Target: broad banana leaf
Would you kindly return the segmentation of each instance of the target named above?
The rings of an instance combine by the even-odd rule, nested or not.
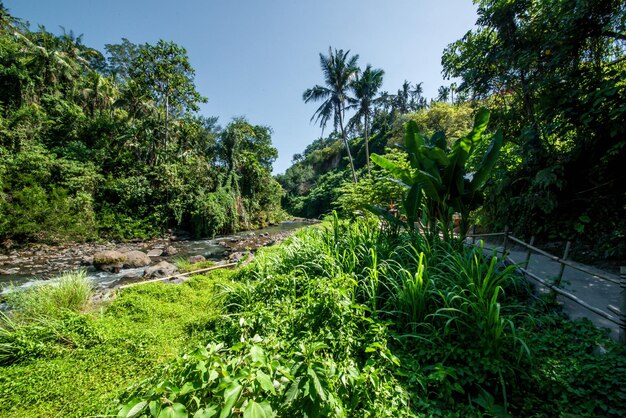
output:
[[[456,141],[452,150],[452,154],[449,158],[449,164],[445,170],[443,179],[446,185],[448,192],[451,196],[459,196],[464,194],[464,182],[465,166],[470,155],[473,150],[475,145],[481,138],[488,125],[490,114],[486,108],[481,108],[475,116],[474,127],[470,133]]]
[[[437,202],[441,202],[442,198],[440,191],[441,189],[441,185],[440,180],[433,176],[427,172],[420,170],[415,172],[414,179],[423,191],[426,196],[427,197]]]
[[[388,211],[381,207],[369,204],[365,204],[363,207],[367,210],[381,218],[385,219],[389,224],[398,227],[406,227],[406,224],[401,220],[391,215]]]
[[[433,145],[445,151],[446,150],[448,149],[448,146],[444,131],[438,131],[431,137],[430,142]]]
[[[448,157],[443,149],[438,147],[428,148],[430,147],[423,147],[423,155],[429,159],[437,162],[440,166],[444,167],[448,166],[449,162]]]
[[[405,142],[405,147],[407,151],[410,161],[411,165],[413,169],[417,169],[419,166],[420,149],[424,144],[424,139],[419,132],[419,130],[416,121],[410,120],[405,127],[405,134],[404,138]]]
[[[370,155],[370,159],[376,164],[382,168],[390,172],[394,178],[400,180],[409,186],[411,183],[411,178],[410,173],[408,170],[401,167],[397,164],[377,154],[374,153]]]
[[[477,113],[475,117],[473,129],[467,136],[473,145],[477,144],[480,139],[487,128],[489,122],[490,116],[489,110],[483,107]]]
[[[418,215],[417,213],[421,206],[422,191],[419,183],[414,183],[406,195],[403,203],[406,211],[407,221],[409,228],[413,228]]]
[[[490,176],[493,169],[497,161],[503,142],[502,132],[499,129],[494,136],[480,164],[471,181],[470,188],[473,193],[481,189],[485,184]]]

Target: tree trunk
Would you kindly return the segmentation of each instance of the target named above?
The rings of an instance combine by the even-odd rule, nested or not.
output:
[[[350,165],[353,177],[354,184],[355,183],[359,183],[358,182],[354,165],[349,145],[343,124],[343,110],[341,110],[339,114],[339,119],[341,132],[347,152]]]
[[[169,117],[169,96],[166,92],[165,99],[165,134],[164,147],[166,155],[167,156],[168,133]]]
[[[365,143],[366,159],[366,163],[368,175],[371,176],[370,162],[369,149],[369,117],[368,112],[365,113],[364,122],[364,139]]]

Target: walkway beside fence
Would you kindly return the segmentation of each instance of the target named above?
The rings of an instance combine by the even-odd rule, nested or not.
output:
[[[521,271],[536,288],[538,293],[549,293],[554,290],[557,294],[557,301],[563,305],[564,312],[568,314],[571,319],[587,318],[600,328],[609,328],[611,337],[620,340],[620,326],[626,319],[623,305],[626,303],[622,292],[626,290],[620,287],[620,281],[625,282],[620,276],[608,273],[592,267],[566,260],[568,249],[562,258],[549,254],[505,233],[470,236],[469,240],[478,243],[478,239],[486,239],[485,248],[497,249],[500,254],[506,249],[510,262],[519,266]],[[626,335],[621,335],[623,343]],[[508,237],[505,244],[504,235]]]

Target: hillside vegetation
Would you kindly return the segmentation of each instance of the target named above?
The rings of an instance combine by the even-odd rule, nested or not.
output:
[[[2,8],[0,22],[0,242],[6,247],[31,241],[54,243],[105,238],[121,239],[142,238],[163,234],[167,228],[185,229],[197,236],[209,236],[267,224],[280,218],[281,187],[271,176],[272,164],[278,154],[271,142],[271,127],[251,124],[241,117],[221,128],[216,118],[200,116],[199,105],[207,100],[194,87],[194,72],[184,48],[171,42],[160,41],[156,44],[136,45],[124,38],[120,44],[107,45],[104,54],[89,47],[70,31],[56,36],[42,27],[33,32]]]

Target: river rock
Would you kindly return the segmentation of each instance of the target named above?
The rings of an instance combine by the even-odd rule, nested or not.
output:
[[[193,264],[202,262],[206,261],[206,258],[204,256],[200,255],[196,255],[188,257],[188,262]]]
[[[93,265],[94,257],[92,256],[84,256],[81,260],[80,264],[83,266],[89,266]]]
[[[151,263],[151,259],[146,253],[136,250],[125,253],[127,259],[124,263],[124,268],[133,268],[147,266]]]
[[[228,256],[228,261],[232,263],[233,262],[238,262],[240,261],[244,258],[250,254],[247,252],[234,252]]]
[[[178,250],[174,247],[170,245],[165,248],[163,255],[168,256],[172,256],[177,254],[178,252]]]
[[[143,277],[148,278],[160,278],[170,276],[174,274],[178,269],[175,265],[172,264],[165,261],[161,261],[155,265],[145,269]]]
[[[166,282],[166,283],[171,284],[180,284],[188,280],[190,278],[183,276],[176,276],[174,277]]]
[[[117,273],[120,271],[127,259],[126,255],[118,251],[110,250],[95,253],[93,257],[93,263],[96,268],[103,271]]]
[[[158,248],[155,248],[151,250],[146,254],[150,257],[159,257],[163,255],[163,250]]]
[[[142,280],[140,276],[136,273],[132,272],[129,272],[116,281],[113,286],[115,287],[138,282]]]

